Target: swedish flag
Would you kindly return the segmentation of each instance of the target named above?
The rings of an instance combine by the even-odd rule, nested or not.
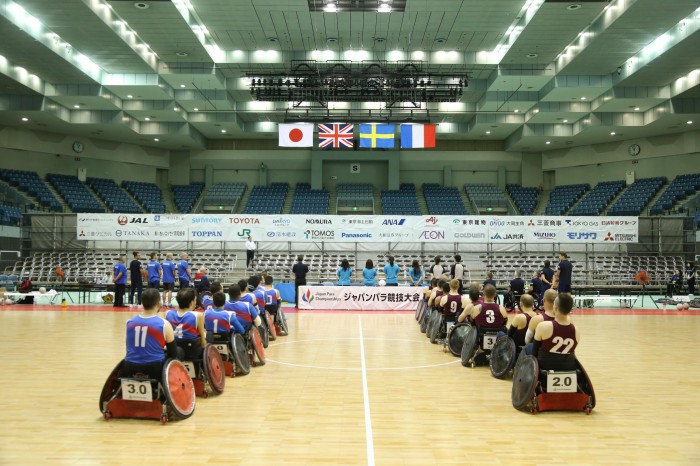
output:
[[[395,125],[391,124],[360,124],[360,148],[394,148],[395,129]]]

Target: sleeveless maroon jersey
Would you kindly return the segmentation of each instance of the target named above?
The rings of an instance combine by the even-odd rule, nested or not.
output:
[[[481,310],[474,320],[477,327],[485,329],[500,329],[505,325],[506,319],[501,315],[499,303],[483,303],[481,306]]]
[[[555,318],[550,316],[543,311],[540,315],[543,317],[543,322],[554,321],[555,319]]]
[[[435,297],[433,303],[433,307],[435,308],[439,308],[439,305],[440,299],[443,295],[443,291],[439,290],[437,292],[436,290]]]
[[[448,293],[446,302],[443,309],[443,314],[447,317],[452,317],[459,316],[462,311],[462,301],[461,303],[462,296],[458,294],[457,295],[449,294]]]
[[[551,353],[564,354],[573,354],[577,345],[575,328],[573,324],[565,325],[560,325],[557,321],[553,321],[553,332],[550,338],[541,341],[540,349]]]
[[[525,338],[532,316],[528,314],[524,313],[526,320],[526,326],[522,329],[517,329],[514,336],[514,340],[517,346],[525,346]]]

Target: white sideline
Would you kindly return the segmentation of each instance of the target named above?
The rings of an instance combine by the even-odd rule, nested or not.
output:
[[[364,341],[363,336],[361,316],[358,315],[360,344],[361,364],[363,390],[364,404],[365,427],[366,433],[367,455],[367,464],[370,466],[375,466],[372,426],[368,392],[367,373],[365,360]]]

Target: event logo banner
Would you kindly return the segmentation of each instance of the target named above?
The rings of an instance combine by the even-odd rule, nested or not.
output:
[[[638,217],[476,216],[363,216],[281,215],[217,215],[194,214],[190,215],[148,214],[77,214],[77,239],[89,241],[182,241],[205,242],[236,242],[243,244],[250,235],[254,241],[269,242],[378,242],[505,243],[638,243]]]
[[[415,310],[420,300],[423,289],[422,287],[381,287],[359,286],[299,286],[299,305],[301,309],[344,310]]]

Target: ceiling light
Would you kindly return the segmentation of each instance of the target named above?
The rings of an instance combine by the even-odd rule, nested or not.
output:
[[[23,117],[22,116],[21,121],[26,122],[29,120],[27,117]]]
[[[184,88],[187,86],[184,84],[180,84],[179,86],[180,88]]]
[[[128,93],[127,98],[132,99],[133,97],[133,95],[129,94]]]
[[[225,129],[221,129],[221,133],[225,133],[228,131]]]
[[[156,142],[159,142],[161,140],[158,138],[154,138],[155,143]]]
[[[640,107],[634,107],[635,112],[636,111],[640,111],[641,110]]]
[[[615,133],[614,131],[610,133],[611,136],[615,136],[616,135],[616,131]]]
[[[581,4],[570,4],[567,6],[567,10],[573,11],[577,10],[581,8]]]
[[[688,120],[686,123],[689,125],[692,125],[693,123],[693,121],[692,120]]]
[[[547,146],[548,145],[552,143],[550,141],[546,141]]]
[[[146,121],[150,121],[150,117],[145,117],[144,120]]]
[[[538,54],[536,53],[529,53],[525,56],[528,58],[534,58],[538,57]]]
[[[329,3],[325,5],[324,10],[325,11],[331,13],[337,12],[337,5],[334,3]]]
[[[491,134],[491,131],[488,131],[488,130],[484,133],[488,135]]]
[[[175,53],[176,56],[181,57],[185,57],[189,55],[188,52],[183,51],[179,51]]]
[[[585,101],[587,98],[588,97],[582,96],[580,99],[580,100]]]
[[[514,112],[514,113],[518,113],[521,111],[519,109],[515,109]]]
[[[194,106],[193,111],[198,112],[199,110],[196,106],[195,108]]]
[[[435,43],[439,44],[443,44],[446,43],[447,40],[444,38],[436,38],[435,41]]]
[[[563,122],[564,123],[568,123],[568,119],[564,119]]]
[[[135,8],[138,9],[144,10],[150,8],[150,6],[148,3],[144,2],[135,2],[134,5]]]
[[[390,5],[386,3],[382,3],[381,5],[380,3],[378,10],[376,10],[380,13],[390,13],[391,11],[391,7]]]
[[[270,36],[272,37],[267,37],[267,42],[272,43],[276,43],[278,42],[278,38],[276,37]]]
[[[327,43],[337,43],[338,41],[338,39],[334,37],[330,37],[326,39]]]

